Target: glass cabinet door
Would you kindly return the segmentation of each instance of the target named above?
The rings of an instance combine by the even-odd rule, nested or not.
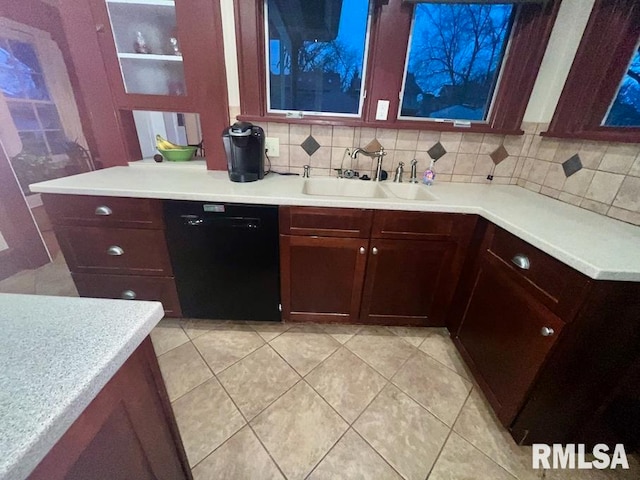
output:
[[[105,0],[111,29],[115,43],[119,65],[126,93],[135,94],[185,96],[187,92],[179,36],[177,31],[175,4],[173,0]]]

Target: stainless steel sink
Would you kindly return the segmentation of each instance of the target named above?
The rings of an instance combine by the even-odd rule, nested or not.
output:
[[[438,199],[429,192],[429,187],[421,184],[401,183],[387,183],[384,188],[388,189],[392,195],[402,199],[426,201],[433,201]]]
[[[307,195],[324,196],[356,197],[365,198],[388,198],[389,196],[381,186],[376,182],[347,179],[325,178],[318,178],[314,179],[309,179],[305,180],[302,193]]]

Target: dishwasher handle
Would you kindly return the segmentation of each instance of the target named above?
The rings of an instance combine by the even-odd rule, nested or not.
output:
[[[188,214],[181,216],[186,226],[200,227],[223,228],[254,230],[258,230],[261,225],[261,219],[259,218],[246,217],[218,216],[204,216]]]

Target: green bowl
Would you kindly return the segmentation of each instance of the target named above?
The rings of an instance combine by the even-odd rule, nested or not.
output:
[[[163,156],[167,161],[178,162],[184,161],[188,161],[192,159],[198,147],[183,147],[185,148],[180,148],[163,150],[158,148],[158,150]]]

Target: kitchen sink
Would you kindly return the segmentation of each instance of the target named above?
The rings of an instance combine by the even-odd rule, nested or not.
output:
[[[344,179],[327,178],[325,179],[311,179],[305,180],[302,193],[307,195],[326,196],[356,197],[367,198],[388,198],[389,196],[378,183],[367,181]]]
[[[429,187],[421,184],[401,183],[389,183],[384,186],[394,195],[399,198],[410,200],[433,201],[438,199],[428,191]]]

